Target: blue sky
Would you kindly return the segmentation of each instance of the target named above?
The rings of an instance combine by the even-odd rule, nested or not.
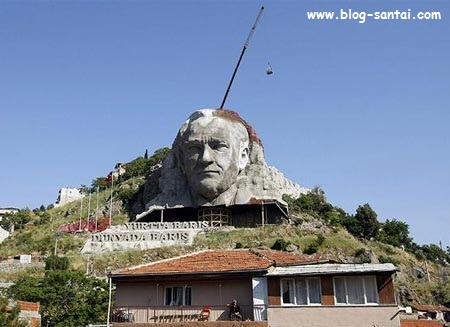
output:
[[[90,184],[93,178],[106,175],[117,162],[127,162],[144,153],[171,144],[181,123],[193,110],[219,106],[240,51],[261,5],[267,7],[245,56],[226,104],[227,108],[237,110],[256,130],[264,143],[267,162],[304,187],[322,186],[330,202],[353,214],[359,205],[369,202],[382,220],[395,218],[407,222],[416,242],[450,245],[450,133],[450,4],[446,1],[85,1],[4,1],[0,3],[0,184],[0,207],[37,207],[55,202],[59,188]],[[440,11],[442,20],[367,20],[362,24],[355,20],[307,20],[307,11],[335,11],[339,16],[341,9],[372,13],[378,11]],[[268,61],[275,73],[268,77],[265,72]]]

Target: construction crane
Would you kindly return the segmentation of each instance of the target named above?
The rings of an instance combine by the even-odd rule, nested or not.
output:
[[[239,58],[236,66],[233,73],[230,81],[223,99],[219,109],[223,109],[228,95],[235,77],[239,67],[244,54],[255,31],[258,23],[263,12],[264,8],[264,6],[262,6],[251,29],[249,34],[245,42]]]

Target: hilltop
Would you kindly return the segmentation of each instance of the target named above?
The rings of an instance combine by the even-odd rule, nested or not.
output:
[[[399,302],[404,304],[414,302],[442,304],[450,302],[449,269],[450,253],[433,244],[419,246],[410,236],[408,224],[397,220],[379,222],[375,211],[367,204],[361,205],[353,215],[329,203],[323,190],[316,188],[296,199],[285,197],[290,209],[290,222],[286,224],[240,229],[229,228],[204,233],[197,236],[192,246],[176,246],[147,250],[131,250],[100,254],[81,254],[80,250],[91,234],[83,231],[71,234],[57,232],[61,225],[78,222],[89,217],[107,217],[112,211],[112,225],[118,225],[134,219],[134,214],[143,204],[157,186],[154,177],[169,149],[158,149],[151,157],[145,155],[125,164],[126,171],[121,177],[111,193],[111,186],[104,177],[94,178],[90,187],[84,187],[84,192],[91,195],[91,207],[89,211],[85,198],[83,207],[80,200],[57,208],[43,206],[34,210],[23,210],[18,213],[7,215],[1,223],[4,228],[14,224],[15,230],[0,246],[0,259],[4,260],[22,254],[32,254],[36,262],[44,262],[45,258],[54,253],[68,258],[72,269],[83,271],[95,276],[104,276],[107,268],[116,269],[188,253],[202,249],[267,248],[310,254],[318,254],[323,257],[341,262],[363,263],[368,262],[391,262],[400,269],[395,278]],[[24,275],[43,275],[43,265],[35,265],[25,269],[2,264],[0,268],[0,280],[5,281],[14,281]]]

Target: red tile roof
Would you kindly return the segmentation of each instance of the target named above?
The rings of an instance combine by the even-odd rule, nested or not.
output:
[[[313,263],[319,261],[318,257],[309,257],[297,254],[279,251],[263,250],[252,250],[245,249],[241,250],[208,250],[184,256],[164,260],[129,268],[114,272],[112,275],[153,275],[177,273],[202,273],[265,270],[272,266],[279,266],[297,264]]]
[[[320,261],[322,263],[329,260],[321,260],[319,256],[306,256],[288,252],[269,250],[254,250],[253,252],[259,255],[264,257],[269,260],[272,261],[275,266],[280,266],[295,265],[316,263]]]
[[[18,305],[21,311],[29,311],[38,312],[40,307],[40,303],[38,302],[31,302],[21,301],[17,301],[17,305]]]
[[[16,304],[20,310],[20,311],[24,311],[39,312],[40,304],[39,302],[30,302],[22,301],[18,301],[13,304]],[[7,312],[11,312],[13,309],[13,307],[9,305],[5,308]]]
[[[401,318],[400,322],[400,326],[403,327],[443,327],[443,326],[440,322],[431,320],[402,320]]]
[[[450,312],[450,308],[440,305],[437,306],[433,305],[428,305],[414,304],[409,305],[413,308],[418,311],[431,312]]]

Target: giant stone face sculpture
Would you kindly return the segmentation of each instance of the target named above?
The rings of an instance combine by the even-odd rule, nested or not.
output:
[[[203,110],[196,113],[183,125],[177,138],[175,145],[181,164],[181,168],[185,175],[192,195],[199,205],[206,201],[210,203],[219,202],[230,202],[236,191],[236,182],[240,173],[244,170],[249,161],[249,137],[246,128],[237,118],[222,111]]]
[[[159,188],[154,196],[146,205],[147,213],[154,208],[197,207],[201,206],[246,204],[259,200],[276,200],[283,203],[282,194],[297,196],[308,191],[288,180],[276,169],[267,165],[264,159],[262,144],[252,127],[248,124],[235,112],[229,110],[213,109],[203,109],[193,113],[181,127],[170,151],[161,168],[159,180]],[[136,217],[144,216],[146,212]]]

